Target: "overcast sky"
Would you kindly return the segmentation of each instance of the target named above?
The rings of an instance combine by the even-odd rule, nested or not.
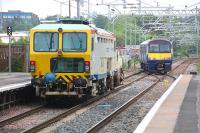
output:
[[[41,18],[43,18],[50,15],[60,14],[60,5],[59,3],[54,1],[55,0],[0,0],[1,4],[1,7],[2,11],[13,10],[19,10],[27,12],[32,12],[36,14]],[[142,0],[142,6],[146,6],[145,7],[149,5],[156,6],[157,4],[157,2],[159,2],[159,6],[168,6],[170,5],[177,9],[184,9],[186,4],[188,6],[193,5],[197,3],[200,3],[200,0]],[[96,6],[96,3],[100,3],[103,1],[107,3],[122,3],[122,0],[90,0],[90,4],[91,12],[97,11],[95,12],[99,13],[103,13],[103,14],[107,13],[107,7],[103,6]],[[62,15],[64,16],[68,16],[68,5],[64,5],[62,7]],[[71,0],[72,2],[72,15],[75,16],[76,14],[76,5],[75,0]],[[81,12],[87,12],[87,0],[84,0],[85,2],[84,6],[81,7]],[[128,4],[129,3],[138,3],[138,0],[126,0]],[[68,0],[56,0],[59,1],[65,2],[68,4]],[[195,8],[195,6],[194,6],[190,8]],[[120,7],[115,7],[118,8],[119,8],[120,11]],[[200,5],[196,5],[199,6],[200,8]]]

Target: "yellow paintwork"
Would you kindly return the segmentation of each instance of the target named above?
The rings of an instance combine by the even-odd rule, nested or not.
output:
[[[164,60],[168,59],[168,60],[172,58],[172,54],[170,53],[148,53],[148,58],[152,60]]]
[[[34,76],[38,77],[39,73],[42,75],[46,75],[45,74],[50,72],[50,59],[56,57],[58,57],[58,53],[56,52],[36,52],[33,50],[33,46],[34,34],[36,32],[59,32],[56,30],[36,30],[32,29],[30,33],[30,61],[35,61],[36,63],[36,71],[32,73],[31,72],[32,76]],[[69,30],[63,29],[63,32],[83,32],[87,33],[87,51],[85,52],[62,52],[62,56],[60,57],[76,58],[80,58],[80,57],[84,59],[84,61],[90,61],[91,45],[91,30]],[[69,80],[63,75],[67,75],[70,78],[72,79],[72,75],[76,77],[79,76],[83,77],[83,78],[87,75],[89,75],[89,73],[85,73],[86,72],[82,73],[56,73],[56,78],[58,78],[60,76],[65,79],[65,81],[69,82]],[[63,50],[62,49],[62,33],[59,33],[59,49]]]

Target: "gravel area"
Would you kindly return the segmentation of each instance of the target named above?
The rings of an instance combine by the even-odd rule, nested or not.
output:
[[[120,91],[120,92],[114,95],[111,96],[113,97],[108,97],[104,99],[98,104],[88,109],[82,113],[77,115],[74,119],[72,119],[69,121],[67,121],[60,126],[57,127],[51,132],[55,133],[68,132],[84,132],[93,125],[100,121],[101,120],[112,112],[117,108],[119,107],[129,100],[129,99],[148,87],[149,86],[153,84],[157,79],[154,77],[149,76],[141,81],[139,81],[134,83],[129,87]]]
[[[148,112],[154,104],[161,96],[167,89],[168,87],[173,81],[172,79],[168,77],[168,78],[164,79],[170,81],[166,85],[163,81],[158,83],[157,85],[142,97],[143,98],[139,100],[128,108],[114,119],[105,127],[98,132],[102,133],[109,132],[116,133],[120,132],[127,133],[132,133],[137,126],[142,120],[143,118]]]
[[[53,116],[57,115],[63,112],[64,112],[63,109],[45,109],[41,111],[32,115],[32,116],[25,118],[19,121],[17,121],[9,125],[3,126],[5,127],[0,128],[0,132],[20,132],[31,127],[49,119]],[[30,110],[37,106],[35,105],[31,104],[33,105],[17,105],[14,107],[9,108],[11,109],[7,109],[5,110],[0,112],[0,120],[4,120],[20,114]],[[125,71],[125,76],[128,76],[138,71],[133,71],[127,70],[129,71]],[[128,82],[127,80],[126,82]]]
[[[74,114],[74,117],[69,120],[65,121],[58,124],[54,124],[52,132],[54,133],[67,132],[85,132],[89,128],[101,120],[126,102],[131,98],[146,88],[152,85],[157,79],[157,78],[153,76],[149,76],[139,81],[134,83],[130,86],[120,91],[100,100],[89,107],[80,113]],[[172,83],[172,79],[170,77],[166,77],[169,79],[165,79],[169,82],[161,82],[152,90],[147,94],[145,94],[147,100],[139,100],[132,108],[128,108],[126,112],[119,115],[117,120],[112,124],[112,122],[107,126],[99,132],[132,132],[137,125],[159,97],[163,94],[168,86]],[[0,133],[15,132],[15,133],[24,131],[26,129],[30,128],[55,116],[56,115],[60,114],[66,110],[62,108],[46,108],[28,117],[21,120],[5,126],[0,128]],[[19,105],[21,106],[16,106],[6,110],[0,112],[0,120],[4,120],[9,118],[27,111],[34,108],[37,105]],[[125,77],[133,74],[134,73],[139,71],[139,69],[131,70],[132,69],[124,71]],[[144,74],[137,75],[139,76],[134,76],[123,82],[125,83],[130,82],[140,77],[144,76]],[[188,73],[196,69],[196,67],[193,63],[187,70]],[[173,68],[181,64],[184,60],[180,61],[173,62]],[[178,76],[181,70],[177,69],[176,75]],[[133,119],[128,120],[132,117]],[[184,66],[185,64],[181,65]],[[121,129],[120,127],[121,124]]]
[[[102,133],[109,132],[116,133],[120,132],[127,133],[131,133],[135,130],[137,126],[142,120],[155,103],[162,95],[168,88],[173,82],[172,78],[168,77],[166,77],[163,81],[159,82],[156,86],[143,96],[141,100],[140,98],[136,103],[132,105],[110,122],[106,127],[103,128],[98,132]],[[196,69],[194,65],[194,63],[187,68],[185,73],[186,73],[192,69],[193,70],[195,70]],[[185,65],[181,65],[184,67],[185,67]],[[178,74],[178,73],[179,72],[175,73]],[[180,69],[183,70],[185,69]],[[181,74],[180,72],[179,74]]]
[[[51,132],[49,131],[56,132],[83,132],[93,125],[95,122],[95,120],[90,118],[92,117],[96,118],[95,116],[97,116],[99,117],[103,116],[104,118],[108,113],[112,113],[111,112],[114,107],[114,106],[109,103],[111,103],[109,99],[111,99],[117,95],[119,94],[112,94],[105,99],[102,99],[97,102],[89,107],[88,107],[76,112],[72,115],[64,119],[63,120],[53,124],[47,128],[41,131],[42,132]],[[154,77],[146,80],[148,81],[146,82],[142,82],[142,83],[137,82],[132,85],[131,88],[137,90],[135,89],[139,89],[141,83],[141,85],[141,86],[150,85],[148,82],[154,82],[154,80],[158,80]],[[126,83],[131,81],[129,80],[134,80],[140,77],[144,76],[144,74],[139,74],[141,75],[134,76],[123,82]],[[177,62],[173,63],[173,67],[175,67],[182,63],[184,61],[182,60],[180,61],[175,61]],[[133,73],[133,71],[129,71],[131,70],[123,72],[128,75],[134,74]],[[97,114],[94,116],[91,115],[87,115],[90,110],[94,111],[93,114]],[[100,113],[96,112],[91,109],[101,109],[103,108]],[[85,125],[79,124],[83,122],[80,121],[84,121],[84,124]],[[97,117],[97,119],[96,122],[98,122],[99,121]],[[87,122],[86,124],[84,120],[87,120]],[[114,102],[119,101],[114,99],[116,101]],[[97,104],[98,102],[98,105],[94,105]],[[78,125],[75,124],[79,123]],[[126,97],[126,96],[127,95],[123,96]],[[104,101],[107,100],[107,102]],[[118,103],[114,103],[117,104],[119,104]],[[124,91],[126,90],[121,90]],[[99,119],[101,120],[100,117]],[[159,77],[158,75],[157,77]],[[106,113],[105,111],[106,109]],[[89,114],[91,114],[90,112]],[[166,83],[165,84],[166,86]],[[101,106],[98,106],[99,105]],[[85,116],[87,117],[84,117]]]
[[[73,119],[91,108],[93,108],[97,105],[100,104],[106,100],[104,99],[107,99],[115,97],[115,95],[118,95],[115,93],[119,93],[117,92],[113,93],[111,93],[111,94],[103,98],[96,102],[89,105],[88,106],[81,109],[75,112],[67,117],[63,119],[62,120],[50,125],[46,128],[39,132],[41,132],[41,133],[45,132],[49,132],[56,128],[56,127],[60,127],[62,125],[66,123],[66,121],[71,121]],[[132,82],[137,79],[146,76],[146,74],[144,73],[140,73],[140,74],[132,76],[127,79],[123,81],[123,84],[126,84]],[[123,89],[118,92],[125,91],[128,87],[125,89]],[[116,90],[118,88],[117,86]]]
[[[10,107],[12,108],[2,110],[1,112],[0,110],[0,121],[2,121],[10,118],[23,113],[28,111],[38,106],[40,104],[29,104],[25,105],[17,105]]]
[[[196,63],[191,64],[188,68],[187,68],[185,73],[188,74],[190,74],[190,72],[197,72],[197,68]]]
[[[53,117],[54,116],[59,114],[63,112],[64,110],[63,108],[57,109],[59,108],[51,108],[53,109],[49,108],[45,108],[40,111],[30,116],[18,121],[14,122],[9,125],[7,125],[3,127],[0,128],[0,132],[3,133],[14,132],[16,133],[21,132],[36,125]]]

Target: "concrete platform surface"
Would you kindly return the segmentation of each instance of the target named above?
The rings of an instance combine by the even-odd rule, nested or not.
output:
[[[185,75],[181,75],[168,89],[163,95],[155,104],[135,130],[134,133],[188,133],[196,133],[200,132],[200,76]]]
[[[18,87],[23,87],[30,84],[31,82],[31,77],[30,73],[0,73],[0,92],[6,91],[11,89],[20,88]]]

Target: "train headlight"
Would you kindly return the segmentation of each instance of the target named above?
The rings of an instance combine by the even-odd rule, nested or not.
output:
[[[84,62],[85,66],[85,72],[90,72],[90,62],[88,61],[86,61]]]
[[[34,61],[30,61],[30,67],[29,71],[31,72],[35,72],[36,64],[36,62]]]
[[[148,58],[151,60],[156,60],[156,58]]]
[[[165,60],[171,60],[171,58],[165,58]]]

